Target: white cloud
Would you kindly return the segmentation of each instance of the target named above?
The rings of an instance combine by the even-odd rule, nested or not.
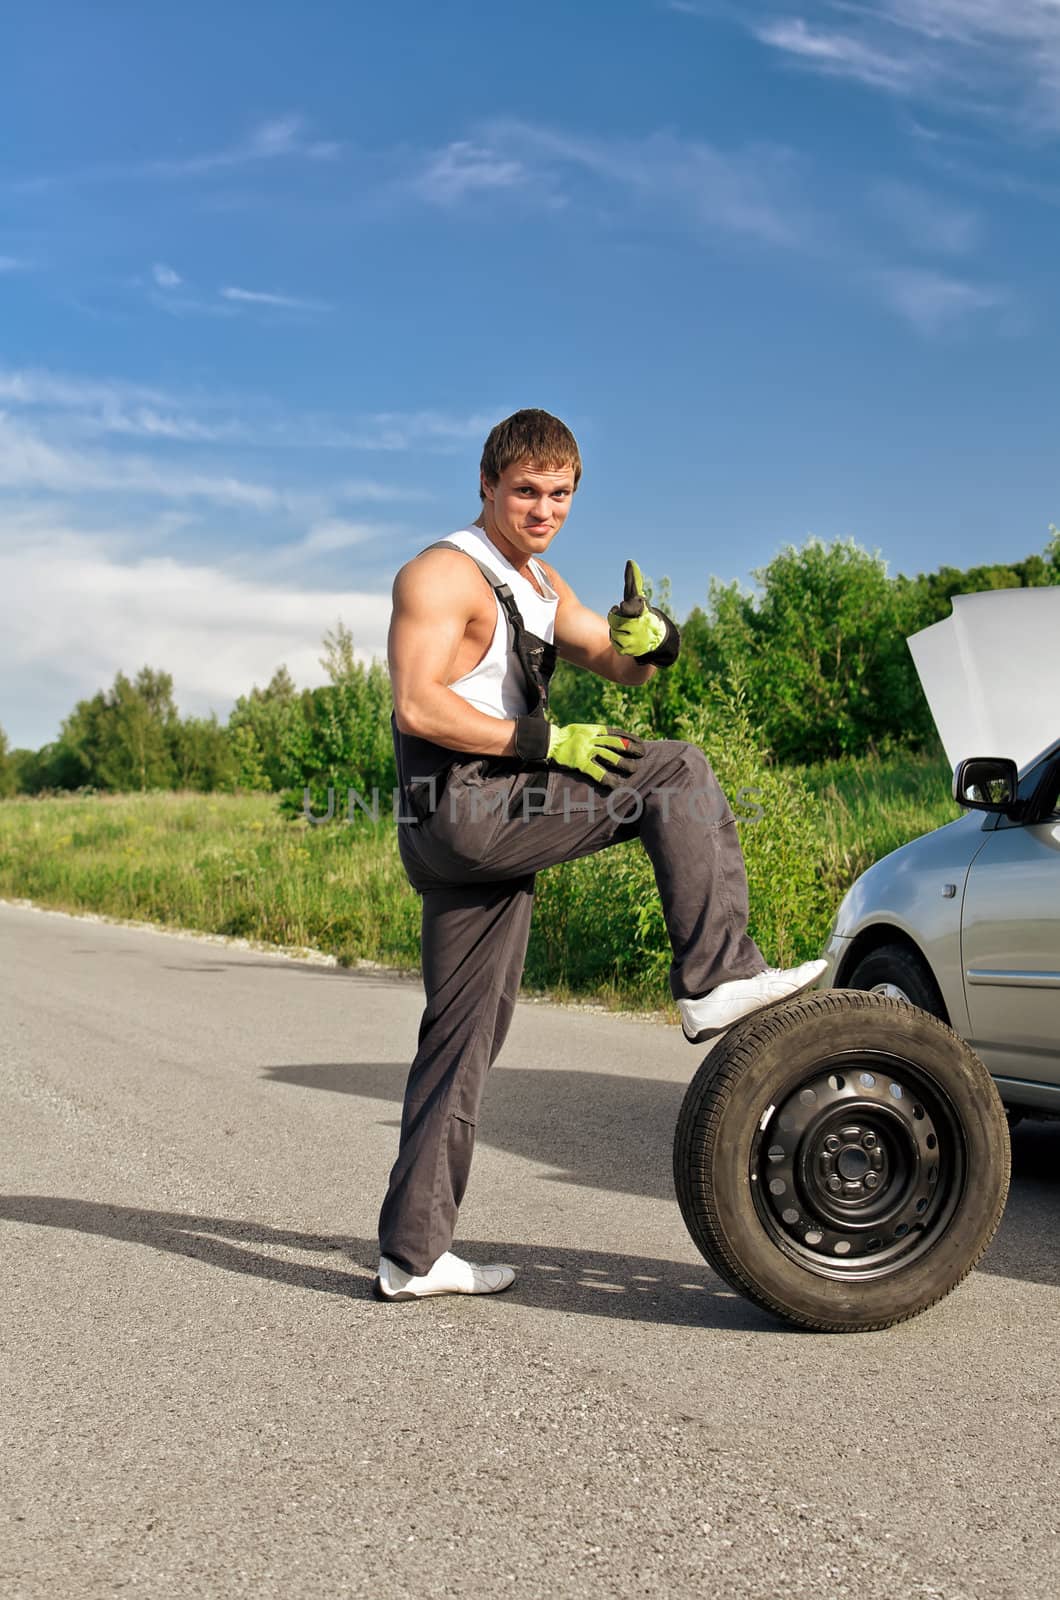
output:
[[[171,464],[170,459],[156,460],[144,455],[126,455],[103,450],[89,452],[50,442],[44,436],[0,413],[0,489],[43,492],[55,495],[105,494],[128,497],[135,495],[179,502],[201,502],[263,513],[315,518],[324,516],[343,503],[415,502],[429,498],[423,491],[355,477],[315,491],[284,488],[230,474]]]
[[[255,567],[259,573],[273,574],[299,565],[306,566],[322,556],[330,556],[381,538],[392,540],[399,531],[391,524],[356,522],[341,518],[331,517],[316,521],[303,537],[255,555]]]
[[[169,404],[169,398],[156,388],[130,382],[66,376],[41,369],[0,369],[0,400],[30,406],[68,408],[88,405],[105,407],[136,401],[156,405]]]
[[[183,281],[180,275],[172,268],[164,263],[154,263],[152,270],[154,281],[161,289],[168,290],[179,287]]]
[[[292,548],[308,555],[333,552],[359,544],[390,531],[377,524],[354,523],[343,519],[330,518],[315,524],[305,538]]]
[[[192,294],[167,292],[163,293],[150,292],[147,297],[151,305],[173,317],[202,316],[217,318],[230,318],[238,315],[238,308],[215,300],[207,300]]]
[[[1009,300],[1004,291],[993,286],[975,283],[928,270],[902,268],[881,271],[875,279],[887,305],[922,334],[934,336],[945,332],[975,313],[1005,310]]]
[[[264,121],[252,128],[246,137],[230,145],[195,155],[109,163],[21,180],[11,186],[16,192],[35,193],[66,184],[132,181],[148,179],[185,179],[285,159],[303,159],[315,162],[333,160],[342,150],[338,143],[308,137],[304,118],[296,113]]]
[[[233,475],[205,473],[162,464],[143,456],[128,456],[99,452],[91,454],[51,444],[44,437],[0,414],[0,488],[43,491],[54,494],[102,493],[145,496],[177,500],[199,500],[257,511],[310,511],[327,503],[321,497],[281,491],[269,485],[241,479]]]
[[[918,187],[895,181],[885,181],[876,185],[869,196],[875,209],[903,235],[905,242],[924,252],[957,255],[965,255],[975,248],[981,234],[981,220],[977,213],[968,208],[954,205]]]
[[[332,307],[320,301],[273,292],[250,290],[236,286],[230,286],[220,289],[220,296],[227,301],[276,308],[318,312],[329,311]]]
[[[185,714],[216,710],[223,720],[237,696],[267,682],[278,665],[285,662],[300,687],[326,682],[319,660],[324,632],[340,618],[352,629],[359,659],[384,655],[391,600],[389,592],[292,586],[289,576],[277,584],[239,576],[215,565],[165,556],[133,558],[110,537],[86,533],[64,521],[36,522],[32,539],[18,517],[9,522],[0,510],[0,590],[20,597],[0,635],[0,721],[15,743],[35,747],[57,735],[59,720],[82,698],[110,685],[119,670],[134,674],[144,663],[173,673],[176,702]]]
[[[125,381],[71,377],[37,369],[0,369],[0,403],[62,416],[64,427],[78,434],[98,435],[108,433],[150,439],[201,443],[239,441],[248,438],[246,427],[233,417],[204,420],[188,413],[188,402],[151,386]]]
[[[184,394],[122,379],[79,377],[39,369],[0,368],[0,404],[45,413],[56,430],[83,438],[109,434],[152,441],[197,444],[242,444],[264,448],[381,451],[395,452],[416,449],[446,450],[469,440],[483,440],[496,417],[486,412],[458,415],[433,410],[369,413],[350,419],[279,414],[260,395],[253,399],[210,391]]]
[[[800,204],[797,161],[789,148],[773,145],[748,145],[732,152],[700,140],[659,132],[637,139],[612,139],[578,136],[509,119],[490,122],[484,131],[495,157],[515,161],[534,173],[537,193],[559,195],[563,174],[586,173],[600,184],[602,195],[611,186],[627,209],[631,202],[666,218],[700,229],[752,236],[766,243],[792,245],[807,236],[805,207]]]
[[[877,0],[871,5],[859,0],[818,0],[813,24],[800,15],[778,16],[774,7],[766,17],[756,0],[747,0],[740,19],[756,38],[806,70],[849,78],[888,93],[925,96],[933,109],[952,107],[1016,124],[1060,128],[1060,6],[1056,0]]]
[[[410,413],[381,413],[367,417],[355,427],[339,435],[335,442],[351,448],[385,451],[401,451],[432,446],[451,446],[468,440],[483,441],[497,419],[483,412],[458,417],[428,410]]]
[[[74,419],[74,431],[83,434],[115,434],[148,440],[193,443],[249,442],[250,437],[245,426],[235,420],[211,422],[201,421],[192,416],[161,412],[150,407],[139,406],[131,408],[109,407],[98,416],[82,416]]]
[[[869,85],[904,93],[910,90],[920,75],[921,65],[916,59],[889,54],[847,34],[811,30],[801,17],[769,23],[751,30],[761,43],[794,56],[822,72],[854,78]]]
[[[469,141],[461,140],[452,143],[432,155],[416,182],[417,189],[429,200],[444,205],[454,204],[468,196],[492,190],[503,190],[526,184],[530,175],[521,162]]]
[[[131,177],[148,176],[181,178],[290,157],[327,158],[337,153],[338,145],[309,140],[305,134],[305,119],[296,113],[257,124],[245,139],[215,151],[188,157],[151,160],[116,169],[116,175]]]
[[[341,500],[373,503],[406,502],[422,502],[430,499],[430,495],[425,491],[395,486],[366,479],[344,479],[337,487],[336,498]]]
[[[268,159],[279,156],[301,155],[313,160],[331,160],[341,152],[341,146],[339,142],[308,139],[305,134],[305,118],[296,114],[289,114],[280,118],[263,122],[256,127],[243,147],[236,146],[236,154],[243,153],[247,159]]]

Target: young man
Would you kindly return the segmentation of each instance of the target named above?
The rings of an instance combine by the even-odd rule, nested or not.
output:
[[[615,682],[639,686],[677,657],[680,636],[672,621],[646,603],[636,563],[627,562],[624,600],[604,618],[585,606],[544,555],[566,520],[581,474],[581,458],[571,430],[547,412],[525,409],[496,425],[486,441],[480,467],[481,513],[474,523],[415,556],[396,576],[388,651],[394,702],[393,728],[402,798],[399,848],[410,883],[422,895],[422,961],[426,1003],[405,1095],[399,1151],[380,1216],[379,1298],[397,1301],[444,1293],[492,1293],[510,1286],[514,1269],[465,1262],[449,1250],[469,1171],[482,1089],[511,1022],[526,953],[536,871],[638,836],[651,858],[673,950],[670,982],[687,1038],[699,1044],[747,1014],[812,987],[826,963],[770,970],[747,932],[747,880],[732,811],[700,749],[680,741],[647,742],[599,725],[554,725],[545,718],[548,679],[557,655]]]

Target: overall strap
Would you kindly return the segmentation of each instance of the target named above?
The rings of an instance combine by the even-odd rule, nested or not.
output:
[[[556,647],[528,631],[510,586],[501,580],[476,556],[449,540],[440,540],[426,549],[445,548],[459,551],[473,561],[492,588],[505,614],[508,638],[508,653],[518,661],[527,689],[531,707],[527,715],[544,718],[548,700],[548,685],[557,657]],[[468,759],[467,753],[440,746],[429,740],[401,732],[392,712],[391,724],[399,781],[415,813],[419,807],[409,785],[432,789],[432,806],[437,785],[445,782],[449,769],[457,760]]]
[[[476,556],[449,540],[442,540],[427,548],[447,548],[457,550],[472,560],[489,583],[502,607],[507,621],[509,655],[517,660],[527,688],[530,704],[529,715],[544,717],[547,708],[549,683],[558,655],[555,645],[542,639],[527,629],[510,586],[491,572],[490,568]]]

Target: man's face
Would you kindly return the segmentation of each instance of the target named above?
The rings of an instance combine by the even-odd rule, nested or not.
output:
[[[574,469],[569,467],[556,471],[541,471],[516,463],[505,469],[496,485],[481,483],[486,499],[487,525],[493,527],[519,551],[527,555],[540,555],[546,550],[567,517],[574,491]]]

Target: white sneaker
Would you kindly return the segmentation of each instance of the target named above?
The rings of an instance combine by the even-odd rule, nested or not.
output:
[[[796,996],[813,987],[827,967],[826,960],[816,959],[789,969],[770,968],[751,978],[725,982],[700,999],[678,999],[684,1035],[690,1042],[698,1044],[725,1031],[737,1021],[755,1012]]]
[[[413,1276],[385,1255],[380,1257],[378,1275],[372,1287],[377,1298],[388,1300],[407,1300],[449,1293],[472,1294],[493,1294],[507,1289],[514,1281],[515,1270],[506,1264],[481,1266],[462,1259],[448,1251],[437,1259],[426,1274]]]

